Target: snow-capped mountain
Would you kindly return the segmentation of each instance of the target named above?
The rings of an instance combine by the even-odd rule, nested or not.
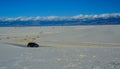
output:
[[[53,16],[39,17],[41,16],[33,17],[24,17],[8,18],[0,18],[0,26],[59,26],[63,25],[61,26],[72,25],[113,25],[120,24],[120,13],[114,13],[110,14],[103,14],[95,15],[97,14],[93,15],[84,15],[82,14],[75,16],[68,17],[64,16],[59,17],[61,16]]]

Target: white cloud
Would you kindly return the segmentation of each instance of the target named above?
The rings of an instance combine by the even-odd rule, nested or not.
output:
[[[116,17],[120,17],[120,13],[113,13],[111,14],[102,14],[96,15],[98,14],[89,15],[85,15],[81,14],[76,16],[74,16],[71,18],[78,19],[83,19],[88,18],[92,19],[97,18],[103,18]]]

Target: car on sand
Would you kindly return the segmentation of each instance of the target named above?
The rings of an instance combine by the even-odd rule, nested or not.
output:
[[[33,42],[29,42],[27,45],[27,47],[39,47],[39,45],[37,43]]]

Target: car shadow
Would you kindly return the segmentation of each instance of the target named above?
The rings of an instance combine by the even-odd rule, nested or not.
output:
[[[37,47],[27,47],[27,45],[21,44],[12,43],[8,43],[6,42],[5,44],[13,46],[21,47],[28,48],[39,48]],[[52,47],[50,46],[38,46],[41,47]]]

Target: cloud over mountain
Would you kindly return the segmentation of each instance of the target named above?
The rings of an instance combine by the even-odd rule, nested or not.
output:
[[[25,25],[29,25],[27,26],[32,25],[64,25],[62,24],[67,25],[82,25],[86,24],[84,25],[88,24],[86,25],[99,24],[119,24],[120,22],[120,13],[113,13],[111,14],[99,14],[85,15],[82,14],[74,16],[68,16],[70,17],[64,16],[48,16],[40,17],[42,16],[30,17],[20,17],[12,18],[8,17],[4,18],[0,18],[0,26],[7,25],[11,25],[9,24],[14,25],[16,25],[14,26],[19,25],[23,25],[21,26]]]

